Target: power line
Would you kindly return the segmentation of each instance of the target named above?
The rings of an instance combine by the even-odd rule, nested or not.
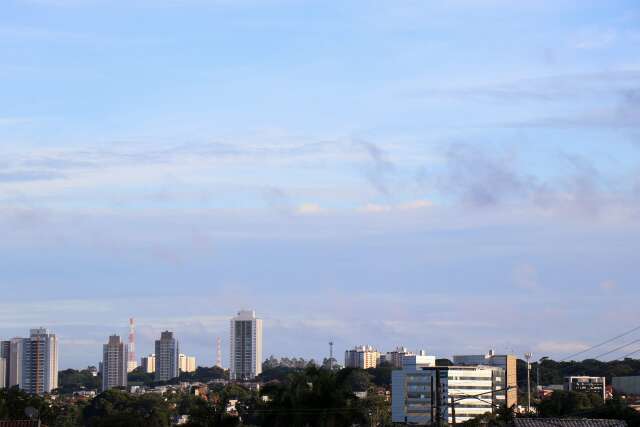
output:
[[[640,342],[640,338],[635,340],[628,343],[618,347],[614,349],[598,355],[592,358],[596,359],[615,352],[620,350],[633,344]]]
[[[570,355],[560,360],[559,363],[575,357],[576,356],[583,354],[592,350],[603,346],[618,339],[628,335],[636,331],[640,330],[640,325],[639,325],[621,334],[600,343],[592,346],[586,349]]]
[[[621,357],[620,359],[624,359],[637,353],[640,353],[640,349],[638,349],[636,350],[631,352]]]

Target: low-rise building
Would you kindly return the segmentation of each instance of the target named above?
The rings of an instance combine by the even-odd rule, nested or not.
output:
[[[392,371],[392,422],[397,423],[430,424],[439,422],[460,423],[486,413],[492,413],[496,409],[505,405],[505,397],[496,392],[501,388],[505,374],[503,368],[490,366],[435,366],[435,356],[415,356],[403,358],[404,364],[402,370]]]
[[[640,396],[640,376],[626,376],[624,377],[612,377],[612,384],[614,391],[620,393],[629,395],[633,395]]]
[[[564,391],[572,391],[584,393],[591,393],[600,395],[604,401],[606,398],[606,381],[605,377],[579,376],[568,376],[564,378]]]

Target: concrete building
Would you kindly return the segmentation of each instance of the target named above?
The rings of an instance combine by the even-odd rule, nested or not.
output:
[[[156,368],[155,375],[155,381],[166,381],[175,378],[179,376],[179,362],[178,358],[179,354],[179,343],[173,336],[173,332],[165,331],[161,333],[161,339],[155,341]]]
[[[41,395],[50,392],[58,387],[58,344],[56,336],[46,329],[42,328],[39,328],[30,330],[30,337],[26,339],[22,339],[21,360],[17,361],[16,365],[22,365],[18,368],[21,372],[21,380],[19,386],[28,393]]]
[[[435,367],[435,356],[424,356],[418,355],[403,357],[404,365],[402,370],[392,370],[392,422],[424,425],[443,422],[450,423],[460,423],[486,413],[492,413],[496,407],[504,405],[504,396],[499,396],[495,391],[501,387],[505,370],[499,367],[485,366],[461,366]]]
[[[179,368],[181,372],[187,372],[185,373],[195,372],[196,370],[196,358],[193,356],[188,356],[184,354],[179,354]]]
[[[254,378],[262,372],[262,320],[256,317],[255,311],[251,310],[241,310],[230,322],[230,379],[233,381],[239,381],[250,380]]]
[[[7,383],[6,374],[7,370],[6,359],[2,357],[0,357],[0,389],[6,388],[7,387]]]
[[[10,347],[11,341],[0,341],[0,358],[4,359],[4,374],[0,380],[0,387],[9,387],[10,381],[9,369],[10,367]]]
[[[498,389],[504,390],[508,389],[506,392],[506,403],[508,407],[517,406],[518,401],[517,396],[518,385],[517,380],[517,357],[513,355],[496,355],[494,351],[490,350],[486,355],[461,355],[453,356],[453,365],[472,366],[483,365],[502,368],[506,374],[503,377],[503,382]],[[500,391],[499,394],[505,395],[505,391]]]
[[[410,352],[407,348],[403,347],[398,347],[392,351],[387,353],[381,357],[381,362],[383,361],[390,364],[392,367],[400,369],[403,365],[403,356],[410,356],[415,354]]]
[[[144,372],[149,373],[155,373],[156,367],[156,359],[155,354],[151,354],[149,355],[141,358],[141,365]]]
[[[22,382],[23,360],[23,349],[26,338],[14,338],[9,341],[10,347],[9,345],[8,373],[8,387],[17,386],[21,388]]]
[[[102,378],[102,392],[117,387],[127,387],[128,358],[128,346],[122,342],[120,337],[116,335],[109,336],[108,343],[103,345]]]
[[[592,393],[600,395],[604,401],[606,398],[606,381],[605,377],[577,376],[568,376],[564,378],[564,391],[574,391],[584,393]]]
[[[612,386],[615,392],[630,395],[640,396],[640,376],[626,376],[624,377],[612,377]]]
[[[354,349],[345,351],[345,368],[354,368],[365,369],[377,367],[380,359],[380,353],[374,347],[363,345],[361,346],[356,346]]]

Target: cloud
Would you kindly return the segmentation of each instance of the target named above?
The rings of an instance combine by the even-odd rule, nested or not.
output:
[[[376,213],[409,211],[424,209],[434,206],[431,201],[423,200],[414,200],[411,201],[394,205],[388,204],[383,204],[369,203],[357,209],[358,212],[365,213]]]
[[[538,278],[538,273],[536,268],[530,264],[526,263],[518,265],[514,268],[513,275],[513,281],[516,287],[523,289],[530,290],[534,290],[539,288],[540,286]]]
[[[320,214],[326,212],[327,210],[323,208],[319,205],[314,203],[303,203],[297,207],[296,212],[299,214],[305,215],[309,215]]]
[[[618,34],[615,29],[609,28],[610,29],[585,30],[575,35],[573,40],[569,42],[570,47],[577,49],[587,50],[602,49],[610,46],[618,39]]]
[[[36,181],[46,181],[66,178],[64,174],[58,172],[42,170],[19,170],[21,171],[0,172],[0,183],[12,183]]]
[[[535,349],[540,355],[548,353],[553,354],[564,354],[573,353],[587,349],[589,345],[581,342],[573,341],[541,341],[535,347]]]
[[[515,168],[515,156],[512,152],[498,155],[470,144],[451,144],[445,152],[446,172],[436,178],[436,184],[442,191],[459,197],[467,204],[479,207],[484,207],[496,205],[505,200],[516,197],[520,198],[528,193],[529,189],[534,185],[532,178],[522,176]]]
[[[617,288],[617,284],[612,280],[605,280],[599,284],[600,289],[604,290],[605,291],[613,291]]]
[[[374,143],[365,141],[357,141],[356,145],[360,147],[367,155],[369,159],[369,164],[364,167],[364,175],[371,185],[380,193],[388,196],[390,192],[388,181],[389,177],[395,170],[395,165],[388,158],[387,154]]]

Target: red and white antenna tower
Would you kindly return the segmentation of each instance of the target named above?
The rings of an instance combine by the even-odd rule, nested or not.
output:
[[[136,369],[138,365],[135,350],[135,322],[134,318],[129,318],[129,324],[128,347],[127,371],[130,372]]]
[[[221,338],[217,336],[216,345],[216,366],[222,368],[222,357],[221,342]]]

